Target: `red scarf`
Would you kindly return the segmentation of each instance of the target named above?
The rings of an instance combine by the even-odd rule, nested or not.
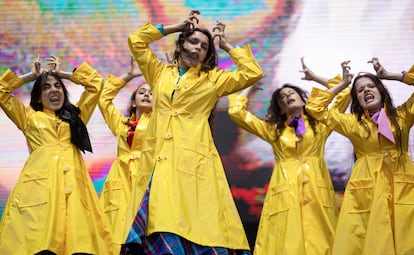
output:
[[[131,147],[133,139],[135,132],[136,127],[139,121],[139,119],[135,119],[137,120],[131,120],[129,121],[130,131],[129,129],[128,134],[127,141],[130,147]]]

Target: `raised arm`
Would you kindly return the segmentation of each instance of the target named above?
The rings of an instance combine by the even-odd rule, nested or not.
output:
[[[21,87],[23,84],[31,82],[37,79],[41,74],[45,70],[41,69],[40,59],[39,54],[34,62],[30,72],[22,75],[18,76],[13,72],[11,70],[7,70],[0,78],[0,106],[6,114],[15,124],[19,129],[25,132],[27,125],[27,119],[30,113],[34,111],[30,106],[26,106],[15,97],[12,93],[15,90]]]
[[[348,86],[351,82],[353,77],[353,74],[350,73],[350,67],[349,65],[350,61],[344,61],[341,63],[342,71],[342,77],[343,77],[340,83],[337,85],[331,88],[328,88],[328,91],[335,95],[342,91],[343,90],[348,87]]]
[[[397,72],[390,72],[385,69],[377,57],[373,57],[373,58],[367,62],[372,64],[374,69],[377,73],[377,75],[380,79],[391,80],[397,80],[409,85],[414,85],[414,65],[410,67],[409,71],[404,71],[399,73]],[[410,97],[401,105],[397,109],[400,116],[404,116],[405,121],[405,125],[412,126],[414,122],[414,93],[412,93]]]
[[[314,81],[324,86],[325,87],[327,87],[330,80],[331,79],[326,78],[315,73],[306,65],[304,61],[304,57],[301,57],[301,62],[302,70],[300,70],[304,75],[305,76],[300,79],[310,81]]]
[[[131,80],[137,77],[142,76],[142,74],[135,61],[131,56],[130,61],[130,66],[128,71],[120,76],[119,78],[113,75],[109,75],[105,83],[101,94],[99,100],[99,108],[108,126],[114,135],[117,136],[118,134],[118,129],[121,123],[125,120],[125,116],[116,108],[113,102],[114,99],[120,90]]]
[[[241,94],[232,94],[228,96],[229,104],[228,108],[228,112],[230,119],[243,129],[257,136],[266,141],[271,142],[274,138],[274,126],[256,117],[254,114],[247,110],[248,100],[248,96],[256,91],[261,89],[260,85],[256,84],[252,86],[247,88],[246,88],[239,93]]]
[[[92,67],[86,62],[84,62],[73,72],[67,72],[56,69],[56,72],[58,76],[64,79],[68,79],[76,84],[82,85],[85,89],[76,105],[80,108],[80,117],[85,125],[87,124],[91,117],[98,102],[100,93],[102,89],[103,83],[103,77]]]
[[[224,96],[239,91],[259,82],[262,77],[263,72],[260,66],[254,57],[254,56],[249,45],[245,45],[244,47],[233,47],[227,40],[225,34],[225,26],[222,22],[218,21],[213,29],[214,38],[219,39],[219,46],[229,54],[237,68],[235,71],[224,71],[220,70],[211,75],[210,79],[216,81],[218,97]]]
[[[376,71],[377,75],[380,79],[391,80],[396,80],[410,85],[414,85],[414,65],[410,68],[408,72],[404,71],[399,73],[397,72],[390,72],[385,69],[377,57],[373,57],[367,62],[372,64],[375,71]]]
[[[219,21],[218,20],[214,28],[213,29],[213,36],[216,40],[217,37],[219,42],[219,47],[227,52],[234,48],[233,47],[228,41],[225,35],[225,24]]]

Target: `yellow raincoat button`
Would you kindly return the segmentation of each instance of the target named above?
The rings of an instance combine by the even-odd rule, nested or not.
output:
[[[170,133],[169,132],[166,136],[167,140],[168,139],[172,138],[172,134]]]

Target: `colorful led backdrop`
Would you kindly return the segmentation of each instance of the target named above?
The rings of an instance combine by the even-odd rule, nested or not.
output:
[[[129,51],[127,45],[127,35],[141,25],[147,22],[170,24],[180,21],[193,9],[201,10],[201,25],[211,29],[217,19],[226,24],[226,36],[235,45],[251,44],[255,55],[267,75],[262,81],[264,89],[251,99],[252,111],[259,116],[264,116],[272,90],[284,83],[289,82],[303,87],[309,91],[316,84],[301,80],[300,57],[305,56],[306,63],[316,72],[330,78],[340,72],[340,61],[351,60],[352,71],[372,71],[371,66],[365,62],[376,55],[389,71],[401,71],[413,64],[414,42],[414,8],[409,0],[390,1],[386,0],[337,1],[323,0],[302,1],[288,0],[206,0],[190,1],[158,0],[146,1],[142,0],[100,1],[88,0],[76,1],[60,0],[54,1],[40,0],[36,1],[0,1],[0,73],[9,68],[20,74],[27,72],[38,51],[43,58],[53,54],[62,59],[62,69],[70,70],[86,60],[105,76],[109,74],[120,75],[128,69]],[[215,140],[222,157],[231,187],[243,220],[248,228],[249,224],[256,225],[268,182],[275,161],[269,145],[237,128],[227,117],[227,98],[222,98],[219,103],[215,131]],[[28,150],[22,134],[0,109],[0,215],[28,154]],[[116,142],[102,118],[97,108],[88,125],[95,153],[84,155],[97,192],[100,192],[108,170],[116,154]],[[334,133],[327,142],[326,157],[335,187],[339,191],[343,190],[352,164],[352,147],[346,139]],[[397,82],[387,82],[396,104],[402,103],[414,90]],[[119,109],[126,111],[128,97],[139,81],[132,81],[114,100]],[[171,35],[153,45],[160,57],[173,50],[175,36]],[[32,84],[26,84],[14,94],[27,104]],[[220,50],[220,67],[231,69],[234,67],[228,56]],[[80,91],[79,87],[67,83],[73,102],[77,101]]]

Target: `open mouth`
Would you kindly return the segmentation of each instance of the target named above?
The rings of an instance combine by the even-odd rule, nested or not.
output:
[[[199,54],[195,52],[191,53],[191,58],[194,60],[198,60],[199,58]]]
[[[370,94],[367,94],[364,98],[364,99],[366,103],[370,103],[370,102],[374,101],[375,98],[374,95]]]
[[[49,101],[53,103],[58,102],[60,101],[60,97],[57,95],[53,95],[49,97]]]

